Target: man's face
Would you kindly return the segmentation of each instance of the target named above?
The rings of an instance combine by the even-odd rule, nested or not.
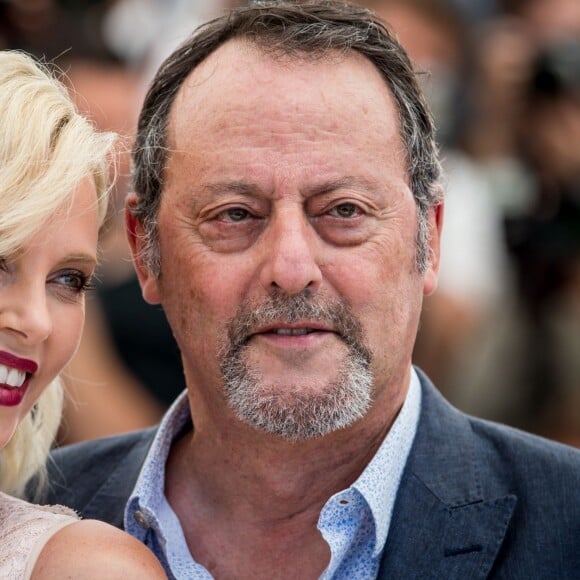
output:
[[[159,279],[138,266],[145,299],[162,304],[182,352],[195,425],[214,421],[227,426],[234,416],[254,427],[293,439],[323,435],[369,415],[394,416],[404,398],[423,293],[433,291],[436,279],[435,264],[421,275],[415,266],[417,210],[408,182],[406,162],[395,103],[375,67],[360,55],[314,60],[275,60],[243,42],[229,42],[208,58],[184,83],[171,110],[168,138],[170,153],[158,219],[161,271]],[[434,211],[430,218],[431,242],[436,264],[439,222]]]

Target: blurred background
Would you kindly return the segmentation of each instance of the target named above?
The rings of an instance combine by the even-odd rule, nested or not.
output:
[[[445,175],[446,201],[439,290],[425,302],[414,361],[428,373],[445,396],[459,408],[481,417],[497,420],[580,447],[580,1],[574,0],[362,0],[357,3],[375,10],[394,30],[414,62],[435,117]],[[153,425],[184,386],[179,353],[161,310],[142,301],[123,232],[122,205],[129,186],[129,152],[141,101],[159,62],[200,23],[241,2],[230,0],[0,0],[0,49],[22,49],[62,69],[79,108],[102,129],[121,133],[120,162],[108,223],[102,235],[102,255],[96,291],[88,300],[86,329],[82,344],[66,375],[68,396],[60,437],[61,444]]]

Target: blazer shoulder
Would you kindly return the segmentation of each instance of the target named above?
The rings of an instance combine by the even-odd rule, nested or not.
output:
[[[137,449],[144,447],[148,450],[156,433],[156,427],[143,430],[92,440],[56,448],[50,455],[48,466],[49,473],[51,480],[71,474],[77,476],[79,471],[94,474],[94,470],[102,463],[115,464],[125,459]]]
[[[415,463],[429,480],[429,474],[437,471],[443,464],[446,475],[440,483],[440,488],[454,487],[455,481],[468,478],[481,481],[483,492],[497,484],[497,494],[526,488],[535,489],[540,482],[545,489],[575,486],[576,493],[580,495],[580,450],[573,447],[556,442],[501,424],[485,420],[466,414],[455,408],[446,401],[424,374],[419,373],[423,387],[422,410],[414,448]],[[448,472],[452,467],[456,477],[450,481]]]
[[[80,443],[55,449],[49,458],[48,465],[48,482],[41,498],[42,503],[62,503],[74,509],[84,517],[88,516],[85,507],[102,494],[110,497],[111,492],[120,500],[129,495],[136,481],[142,465],[156,433],[156,428],[149,429]],[[99,518],[99,513],[90,516]]]
[[[578,540],[580,533],[580,451],[509,427],[470,416],[452,407],[439,393],[425,375],[420,374],[423,395],[420,418],[415,439],[399,489],[381,569],[385,578],[406,569],[423,578],[472,578],[476,577],[511,578],[576,578],[580,563]]]
[[[528,481],[543,481],[545,485],[549,483],[556,485],[575,485],[578,494],[580,494],[580,449],[547,439],[504,425],[472,417],[468,417],[481,457],[490,468],[511,474],[511,476],[524,478]]]

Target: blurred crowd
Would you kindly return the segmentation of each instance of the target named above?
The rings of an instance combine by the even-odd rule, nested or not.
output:
[[[414,62],[436,120],[445,176],[446,203],[439,290],[426,300],[414,359],[442,389],[448,400],[465,410],[580,447],[580,1],[572,0],[362,0],[357,3],[377,11],[397,34]],[[116,186],[107,226],[102,235],[102,255],[96,293],[88,303],[86,332],[80,348],[67,373],[68,402],[60,437],[65,443],[138,428],[154,423],[184,386],[179,355],[161,310],[142,301],[124,237],[122,207],[129,184],[129,150],[142,97],[158,64],[196,25],[241,1],[225,0],[0,0],[0,48],[20,48],[61,68],[79,107],[101,128],[122,134]]]

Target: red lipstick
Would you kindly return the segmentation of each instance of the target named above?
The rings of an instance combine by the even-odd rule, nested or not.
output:
[[[27,390],[32,374],[37,371],[38,365],[33,361],[28,359],[24,359],[0,350],[0,364],[12,368],[25,372],[27,376],[21,387],[12,387],[8,385],[0,385],[0,406],[10,407],[19,405],[22,401]]]
[[[38,369],[38,365],[33,361],[28,359],[24,359],[3,351],[0,351],[0,364],[26,372],[31,374],[35,373]]]

